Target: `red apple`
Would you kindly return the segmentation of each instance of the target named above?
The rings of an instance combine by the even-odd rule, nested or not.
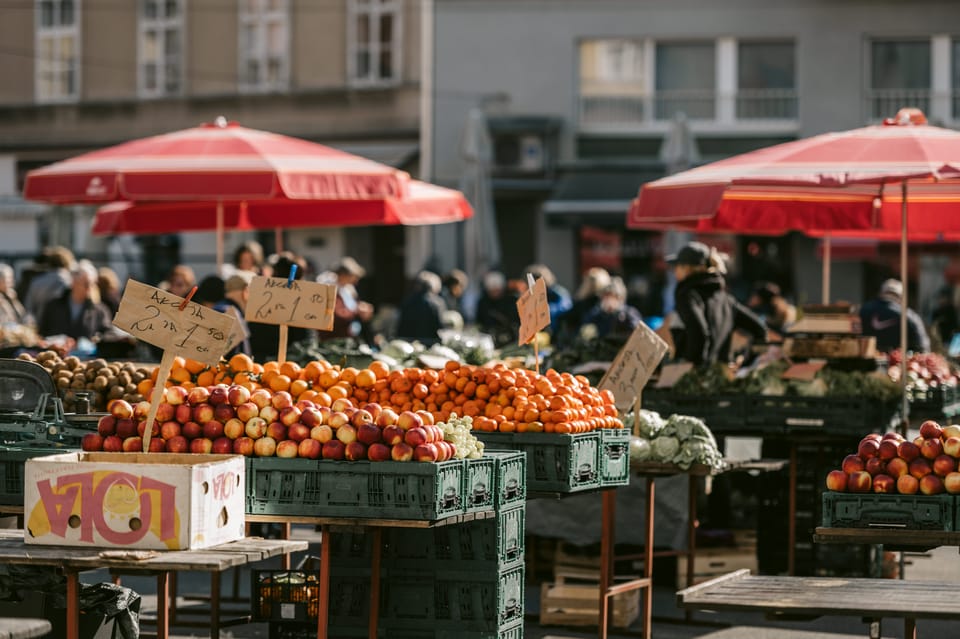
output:
[[[878,457],[872,457],[867,460],[865,465],[865,469],[872,477],[885,472],[886,464]]]
[[[367,458],[371,461],[386,461],[391,459],[391,448],[383,443],[372,443],[367,450]]]
[[[951,494],[960,494],[960,472],[951,472],[945,477],[943,481],[946,491]]]
[[[287,431],[287,438],[296,442],[301,442],[310,439],[310,428],[299,422],[296,422],[288,426]]]
[[[364,423],[358,426],[357,427],[357,439],[365,445],[369,445],[381,441],[382,437],[382,433],[381,429],[371,422],[369,423]]]
[[[436,462],[438,458],[438,452],[436,446],[431,443],[424,443],[416,446],[414,450],[414,459],[419,462]]]
[[[253,391],[250,396],[249,401],[254,404],[260,409],[268,405],[271,405],[271,401],[272,395],[270,391],[264,388],[260,388]]]
[[[143,439],[135,436],[126,438],[123,440],[122,447],[123,452],[127,452],[134,453],[143,451]]]
[[[949,455],[941,454],[934,459],[931,465],[934,473],[935,474],[941,477],[945,477],[949,474],[957,470],[957,460]]]
[[[421,426],[417,427],[414,427],[407,430],[404,435],[404,442],[415,448],[420,445],[427,443],[427,431]]]
[[[904,441],[904,437],[899,433],[895,431],[890,431],[885,433],[884,433],[881,439],[881,442],[887,440],[893,440],[898,443]]]
[[[225,431],[224,428],[224,424],[216,420],[212,420],[203,424],[203,437],[204,437],[212,441],[220,437],[224,436]]]
[[[333,439],[333,435],[334,431],[326,424],[322,424],[313,427],[310,431],[310,438],[316,440],[322,444]]]
[[[194,421],[190,421],[182,425],[181,430],[181,434],[188,439],[193,439],[202,436],[202,425]]]
[[[224,384],[218,384],[209,388],[210,396],[208,402],[213,405],[229,403],[228,398],[228,386]]]
[[[323,413],[315,408],[309,408],[309,407],[301,411],[301,412],[299,421],[310,428],[320,425],[324,423],[324,417]]]
[[[895,479],[897,479],[902,476],[909,473],[909,463],[900,457],[896,457],[887,462],[886,473]]]
[[[391,426],[397,424],[399,416],[396,411],[389,407],[387,407],[382,409],[382,410],[376,421],[377,425],[383,428],[387,426]]]
[[[263,417],[254,417],[246,423],[244,431],[246,436],[254,440],[264,436],[268,425],[268,423]]]
[[[940,438],[942,434],[942,428],[939,423],[933,420],[926,420],[921,425],[919,430],[920,436],[926,439]]]
[[[294,406],[289,406],[280,410],[279,421],[288,427],[293,424],[300,421],[301,411]]]
[[[872,477],[867,471],[858,471],[849,475],[847,487],[849,492],[864,493],[872,491]]]
[[[904,494],[916,494],[919,490],[919,480],[913,476],[908,474],[902,476],[897,479],[897,492]]]
[[[899,443],[895,440],[891,438],[882,440],[879,445],[878,454],[879,458],[884,461],[887,461],[897,457],[898,453]]]
[[[312,459],[316,459],[320,458],[322,451],[322,444],[319,442],[308,437],[308,438],[299,441],[298,450],[298,456],[302,458]]]
[[[873,477],[873,492],[883,494],[896,492],[896,480],[890,476],[885,474],[878,474]]]
[[[214,406],[208,403],[201,403],[203,404],[194,405],[193,410],[192,421],[202,424],[215,418]]]
[[[201,386],[196,386],[188,391],[187,399],[186,402],[193,406],[197,406],[205,403],[209,403],[210,393],[207,387]]]
[[[237,418],[233,418],[225,423],[223,433],[228,438],[234,440],[244,435],[246,423]]]
[[[367,459],[367,446],[359,441],[353,441],[346,445],[344,455],[345,459],[352,461],[357,461]]]
[[[331,440],[322,444],[322,448],[321,455],[323,459],[332,460],[344,460],[346,447],[344,443],[336,439],[331,439]]]
[[[115,399],[110,404],[109,409],[109,413],[118,419],[133,419],[133,408],[130,403],[122,399]]]
[[[860,443],[858,447],[858,455],[865,461],[878,455],[879,447],[879,443],[877,439],[869,438],[864,438]]]
[[[179,386],[171,386],[164,389],[164,401],[172,405],[177,406],[186,403],[188,394],[188,390],[186,388]]]
[[[99,418],[97,427],[97,431],[103,438],[116,433],[116,425],[117,419],[113,416],[108,414]]]
[[[423,420],[419,415],[412,411],[403,411],[398,417],[397,425],[401,428],[401,430],[407,431],[414,428],[423,426]]]
[[[294,405],[293,399],[289,392],[285,391],[276,391],[271,398],[271,405],[279,411],[284,408],[291,407]]]
[[[932,460],[943,453],[943,448],[942,441],[938,438],[933,439],[925,439],[921,447],[921,455],[929,460]]]
[[[287,439],[287,426],[280,422],[271,422],[267,427],[266,434],[265,436],[272,438],[278,442]]]
[[[351,417],[351,424],[359,429],[360,425],[369,424],[375,426],[372,414],[365,410],[359,408]]]
[[[123,418],[116,421],[115,434],[122,439],[124,439],[138,435],[138,424],[130,418]]]
[[[874,432],[871,432],[864,436],[864,440],[872,439],[878,442],[882,440],[882,435],[878,433]]]
[[[235,408],[249,401],[251,393],[246,387],[236,384],[234,384],[228,387],[227,395],[228,403]]]
[[[929,461],[926,459],[921,457],[916,459],[909,463],[909,473],[919,480],[923,477],[932,473],[932,468]]]
[[[397,425],[390,425],[383,428],[381,434],[381,438],[384,443],[389,446],[393,446],[404,441],[404,432]]]
[[[334,412],[346,412],[350,409],[354,409],[355,407],[350,399],[346,398],[338,398],[333,401],[330,408]]]
[[[929,474],[919,480],[919,488],[921,493],[925,495],[934,495],[943,493],[945,489],[944,484],[942,479],[936,475]]]
[[[298,456],[298,443],[291,440],[284,440],[277,443],[275,453],[277,457],[288,458],[294,458]]]
[[[920,448],[914,443],[910,441],[902,441],[898,447],[898,456],[908,462],[911,462],[920,456]]]
[[[379,403],[373,402],[369,402],[360,408],[370,413],[375,423],[384,409]]]
[[[944,453],[955,458],[960,458],[960,436],[950,436],[943,441],[943,449]]]
[[[269,405],[260,409],[259,416],[269,423],[275,421],[280,421],[280,411],[271,405]]]
[[[406,462],[412,460],[414,449],[406,443],[402,442],[391,447],[391,456],[394,461]]]
[[[271,437],[265,436],[254,441],[254,455],[260,457],[271,457],[276,453],[277,445],[277,441]]]
[[[193,410],[191,406],[187,404],[182,404],[174,406],[174,418],[178,423],[183,424],[189,421],[192,421],[192,416]]]
[[[166,441],[166,452],[171,453],[186,453],[189,449],[189,444],[187,439],[182,436],[175,436]]]
[[[357,437],[357,430],[353,425],[348,423],[349,424],[344,424],[337,429],[335,434],[336,438],[344,444],[348,444],[353,441],[356,441]]]
[[[236,413],[234,407],[227,403],[215,405],[214,408],[214,420],[224,423],[229,420],[236,417]]]
[[[90,432],[83,436],[81,443],[82,450],[90,452],[100,451],[103,450],[104,437],[98,433],[94,433]]]
[[[434,425],[435,423],[433,415],[431,412],[422,409],[414,412],[421,418],[422,423],[425,425]]]
[[[213,442],[209,439],[205,437],[201,437],[195,439],[190,442],[190,452],[196,454],[210,454],[212,451],[212,446]]]
[[[151,430],[151,437],[160,437],[160,423],[154,419]],[[142,438],[145,432],[146,428],[146,424],[145,420],[137,423],[137,435]]]
[[[332,429],[337,430],[342,426],[350,422],[349,418],[344,412],[336,411],[331,413],[327,422],[331,427]]]
[[[254,456],[254,449],[255,441],[248,437],[240,437],[233,441],[233,453],[248,456]]]
[[[102,448],[106,452],[120,452],[123,448],[123,439],[116,435],[110,435],[104,438]]]
[[[212,448],[212,453],[217,454],[233,454],[233,440],[227,437],[220,437],[213,441]]]
[[[163,439],[159,438],[152,438],[149,443],[148,448],[148,452],[153,453],[161,453],[166,452],[166,443]]]

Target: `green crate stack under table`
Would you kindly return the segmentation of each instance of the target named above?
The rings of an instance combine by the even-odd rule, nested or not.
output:
[[[32,447],[0,446],[0,505],[7,505],[22,506],[24,501],[24,483],[25,461],[36,457],[69,452],[73,452],[78,449],[51,447]]]

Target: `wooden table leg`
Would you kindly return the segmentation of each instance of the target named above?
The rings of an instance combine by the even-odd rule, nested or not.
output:
[[[290,522],[285,522],[281,524],[281,539],[285,540],[289,540],[291,537],[292,526]],[[290,553],[284,553],[281,558],[282,568],[284,570],[290,570],[292,559]]]
[[[654,545],[654,514],[655,492],[655,481],[653,476],[648,476],[646,480],[646,491],[645,522],[646,530],[644,552],[644,577],[652,581],[643,590],[641,609],[641,620],[644,639],[650,639],[652,635],[652,588]]]
[[[176,603],[178,588],[178,574],[175,572],[168,576],[168,586],[169,592],[172,596],[174,604],[172,608],[169,612],[169,624],[173,625],[177,623],[177,608]]]
[[[160,571],[157,576],[157,617],[156,621],[157,639],[168,639],[170,622],[170,573],[166,571]]]
[[[66,585],[67,589],[66,598],[66,635],[67,639],[79,639],[79,573],[75,571],[69,570],[66,573]]]
[[[211,639],[218,639],[220,635],[220,611],[221,589],[221,573],[212,571],[211,576],[210,618],[210,635]]]
[[[788,514],[788,551],[787,555],[788,559],[787,574],[791,576],[795,574],[796,519],[796,500],[797,478],[797,444],[792,442],[790,448],[789,475]]]
[[[378,635],[378,623],[380,596],[380,579],[382,544],[382,528],[374,527],[372,531],[373,538],[372,543],[371,573],[370,584],[370,604],[368,628],[368,639],[377,639]]]
[[[914,618],[906,617],[904,620],[904,639],[917,639],[918,636],[916,628],[916,619]]]
[[[698,527],[697,514],[697,505],[699,482],[699,478],[688,474],[688,528],[686,579],[687,588],[694,585],[696,549],[696,532]],[[685,620],[690,623],[693,612],[691,609],[685,609]]]
[[[602,499],[601,540],[598,633],[599,639],[606,639],[608,631],[610,614],[609,605],[610,598],[608,592],[613,580],[615,518],[616,510],[616,493],[614,489],[606,489],[601,491]]]
[[[317,635],[318,639],[326,639],[327,635],[329,606],[330,584],[330,558],[331,554],[330,545],[330,526],[325,524],[321,526],[321,559],[319,579],[318,631]]]

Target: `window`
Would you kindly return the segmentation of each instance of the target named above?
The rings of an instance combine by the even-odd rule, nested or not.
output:
[[[737,53],[737,87],[736,118],[741,119],[796,119],[797,113],[795,46],[793,42],[757,41],[759,42],[739,42]]]
[[[669,120],[678,112],[684,112],[688,118],[703,119],[713,119],[715,115],[716,82],[715,42],[672,43],[658,43],[656,47],[656,86],[655,117],[659,120]]]
[[[954,39],[951,43],[950,54],[951,76],[951,111],[953,119],[960,120],[960,39]]]
[[[398,83],[400,79],[402,40],[401,0],[350,0],[348,6],[347,45],[348,83],[354,86],[381,86]]]
[[[154,97],[179,94],[182,89],[183,67],[183,0],[142,0],[140,4],[138,55],[138,84],[139,92],[142,97]]]
[[[870,48],[870,61],[869,116],[875,119],[891,116],[905,105],[915,106],[929,113],[930,106],[932,61],[930,40],[885,40],[872,42]]]
[[[241,0],[240,21],[239,54],[240,66],[239,73],[241,90],[253,92],[261,92],[287,89],[289,82],[289,0]]]
[[[77,99],[79,95],[79,20],[80,0],[37,0],[36,5],[36,28],[35,37],[36,55],[35,78],[35,96],[37,101],[45,103],[69,101]]]
[[[646,96],[650,93],[645,62],[645,46],[642,40],[614,39],[610,40],[585,40],[579,44],[580,65],[581,121],[587,123],[638,123],[645,119],[647,108]]]

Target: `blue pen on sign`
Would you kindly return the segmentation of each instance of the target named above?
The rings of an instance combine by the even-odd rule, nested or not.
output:
[[[298,268],[295,263],[291,268],[287,283],[287,288],[291,288],[293,282],[296,275],[297,269]]]

